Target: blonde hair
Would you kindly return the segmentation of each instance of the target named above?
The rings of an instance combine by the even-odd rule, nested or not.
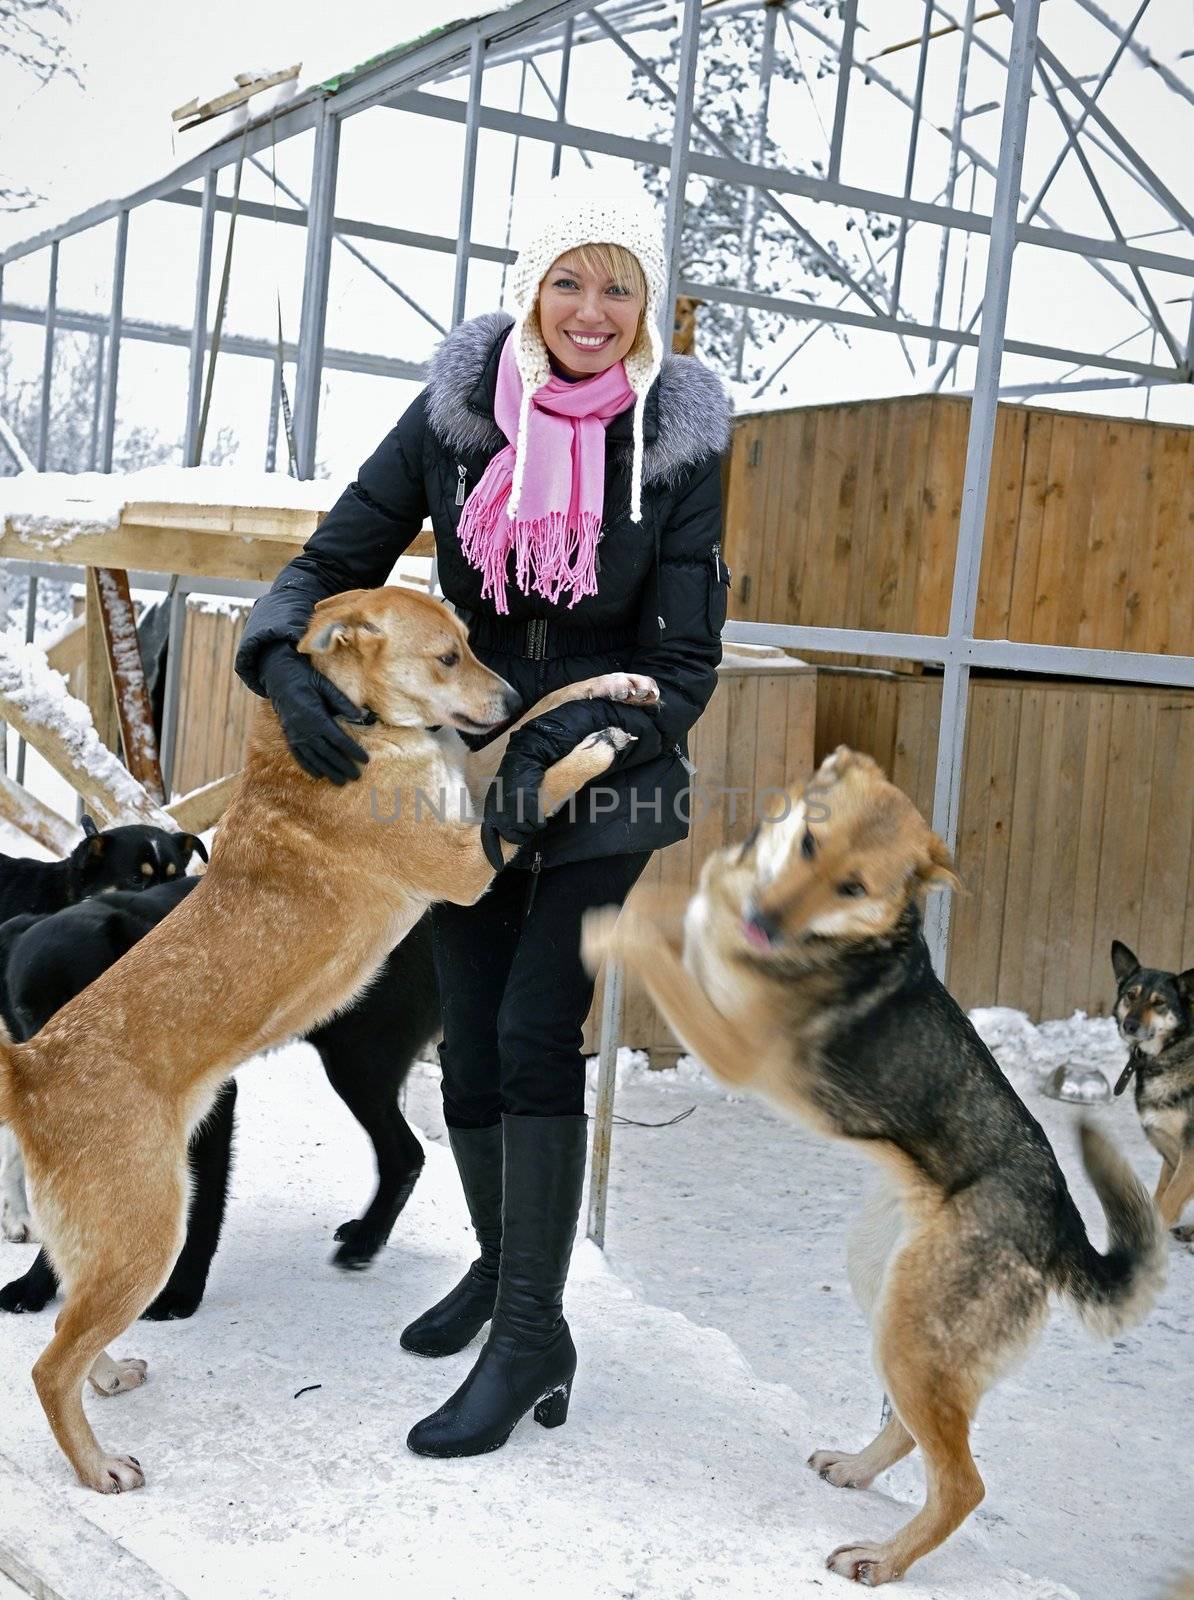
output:
[[[586,271],[604,276],[628,289],[645,306],[647,295],[646,277],[641,264],[633,252],[622,245],[602,242],[578,245],[561,253],[576,260]]]

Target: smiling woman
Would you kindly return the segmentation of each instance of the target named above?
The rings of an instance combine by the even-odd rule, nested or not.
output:
[[[562,375],[577,380],[604,372],[629,353],[639,335],[646,299],[646,283],[641,265],[629,250],[614,244],[586,244],[564,254],[555,261],[540,285],[537,311],[540,330],[553,364]]]
[[[312,727],[332,756],[329,777],[355,777],[362,752],[341,722],[354,708],[323,704],[319,680],[290,681],[303,668],[293,649],[320,597],[381,584],[428,514],[435,530],[439,583],[467,627],[471,650],[530,704],[556,689],[615,673],[624,690],[617,699],[571,699],[514,732],[486,806],[483,841],[492,864],[501,840],[524,847],[474,906],[436,905],[431,920],[441,1004],[444,1116],[481,1252],[461,1282],[403,1330],[402,1348],[425,1357],[457,1354],[491,1321],[490,1335],[463,1386],[409,1434],[410,1449],[427,1456],[466,1456],[498,1448],[528,1410],[546,1427],[565,1421],[577,1356],[561,1305],[581,1194],[585,1152],[583,1025],[594,987],[579,955],[580,918],[588,907],[622,903],[654,850],[688,833],[686,736],[714,689],[729,575],[720,559],[721,455],[728,437],[728,403],[719,381],[695,360],[664,355],[660,325],[668,278],[659,214],[642,190],[618,190],[594,173],[592,184],[563,182],[520,218],[521,248],[508,279],[514,317],[491,313],[455,327],[431,361],[428,384],[254,612],[241,643],[237,668],[251,688],[268,691],[299,760],[310,759]],[[544,770],[586,738],[617,742],[618,754],[597,786],[545,821],[536,802]]]

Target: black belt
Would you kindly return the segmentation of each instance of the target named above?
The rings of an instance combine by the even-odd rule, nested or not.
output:
[[[599,628],[566,626],[544,618],[521,622],[470,612],[466,608],[456,607],[457,614],[469,629],[470,643],[481,648],[534,660],[601,654],[631,649],[637,641],[634,628]]]

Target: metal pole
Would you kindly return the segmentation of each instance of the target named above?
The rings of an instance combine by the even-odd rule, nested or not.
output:
[[[124,210],[119,214],[114,265],[104,382],[104,403],[100,445],[100,471],[111,474],[113,466],[114,444],[124,288],[130,211]]]
[[[209,296],[214,224],[218,194],[218,169],[212,167],[206,175],[203,190],[195,292],[195,300],[190,345],[188,379],[188,394],[183,459],[186,466],[199,466],[199,421],[202,407],[203,369],[207,337],[207,312]]]
[[[561,123],[566,122],[566,102],[569,82],[574,25],[574,18],[570,16],[565,25],[563,37],[558,95],[556,108],[557,120]],[[552,178],[557,177],[560,171],[562,146],[557,142],[553,147],[551,174]]]
[[[773,72],[778,10],[776,5],[767,5],[764,11],[763,30],[758,77],[759,102],[750,147],[750,160],[755,166],[762,162],[768,127],[770,91]],[[757,228],[759,205],[759,190],[754,184],[746,190],[740,239],[738,287],[747,290],[754,280],[754,245]],[[743,306],[735,331],[734,367],[737,378],[741,379],[750,312]]]
[[[964,121],[968,74],[976,5],[975,0],[967,0],[964,19],[953,125],[952,126],[946,197],[946,205],[952,209],[954,203],[959,166],[962,126]],[[939,324],[942,311],[951,234],[951,230],[945,227],[942,231],[939,251],[938,272],[931,321],[934,325]],[[937,357],[937,342],[935,338],[930,341],[928,359],[931,365]]]
[[[912,122],[906,164],[903,194],[906,200],[911,197],[922,116],[923,99],[932,21],[932,6],[929,0],[925,0],[924,12],[916,81],[912,106]],[[903,274],[906,239],[909,223],[907,218],[900,218],[896,261],[893,278],[890,303],[893,314],[897,314]]]
[[[587,1237],[600,1248],[604,1248],[615,1095],[618,1040],[620,1036],[623,992],[623,975],[619,963],[610,960],[606,965],[600,1029],[598,1082],[593,1131],[587,1228]]]
[[[59,244],[56,240],[51,246],[48,288],[44,327],[43,363],[40,397],[39,432],[36,459],[37,470],[44,473],[47,469],[56,320],[59,259]]]
[[[57,299],[59,256],[59,244],[56,239],[51,245],[49,275],[45,316],[43,361],[39,419],[39,433],[35,465],[38,472],[47,471]],[[35,632],[39,582],[37,577],[31,574],[28,581],[25,616],[25,642],[32,642]],[[26,760],[26,742],[22,736],[17,745],[15,776],[17,784],[24,784]]]
[[[275,469],[283,368],[281,357],[277,356],[274,362],[272,373],[271,392],[265,461],[265,470],[272,473]]]
[[[94,389],[88,458],[88,468],[92,471],[98,470],[99,448],[99,440],[101,421],[105,364],[106,337],[104,333],[99,333],[94,337],[95,365]]]
[[[186,594],[180,587],[174,587],[169,594],[169,608],[166,674],[163,695],[162,733],[160,759],[163,786],[168,800],[172,794],[173,770],[176,752],[178,716],[180,701],[182,656],[186,617]]]
[[[470,76],[465,125],[465,144],[462,170],[460,203],[451,322],[453,328],[463,320],[465,311],[478,143],[480,120],[479,115],[485,59],[485,43],[479,33],[473,37],[470,49]]]
[[[830,148],[828,175],[829,181],[838,182],[840,177],[842,145],[845,126],[850,80],[853,64],[853,51],[857,20],[858,0],[845,0],[843,15],[843,31],[839,54],[839,68],[834,120]]]
[[[306,480],[314,476],[320,390],[322,373],[340,130],[340,122],[325,99],[321,104],[317,126],[307,230],[304,282],[300,321],[294,411],[298,476]]]
[[[509,250],[511,239],[514,197],[516,186],[522,135],[519,133],[514,135],[510,172],[507,215],[504,242],[504,249]],[[525,59],[521,64],[518,106],[518,111],[521,116],[524,108],[527,74],[527,64]],[[509,263],[503,260],[500,284],[499,303],[504,306]]]
[[[679,68],[675,102],[672,163],[670,167],[665,216],[664,245],[667,268],[666,290],[659,311],[661,337],[665,351],[671,348],[671,334],[674,322],[676,293],[679,276],[689,149],[695,102],[695,77],[699,48],[700,0],[683,0],[683,16]]]
[[[1020,0],[1014,18],[984,294],[985,302],[971,410],[944,674],[933,815],[933,827],[952,849],[956,839],[961,794],[969,670],[962,653],[973,634],[998,401],[998,391],[1017,223],[1017,210],[1025,142],[1040,0]],[[927,909],[926,928],[937,974],[944,976],[948,948],[950,896],[938,892]]]

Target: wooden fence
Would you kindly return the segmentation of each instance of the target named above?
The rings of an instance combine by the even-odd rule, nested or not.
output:
[[[970,406],[966,399],[934,395],[797,409],[744,417],[737,423],[726,474],[726,556],[736,576],[730,614],[734,619],[940,634],[946,632]],[[1190,578],[1194,533],[1194,428],[1012,406],[999,407],[976,621],[976,636],[1039,643],[1194,654],[1194,585]]]

